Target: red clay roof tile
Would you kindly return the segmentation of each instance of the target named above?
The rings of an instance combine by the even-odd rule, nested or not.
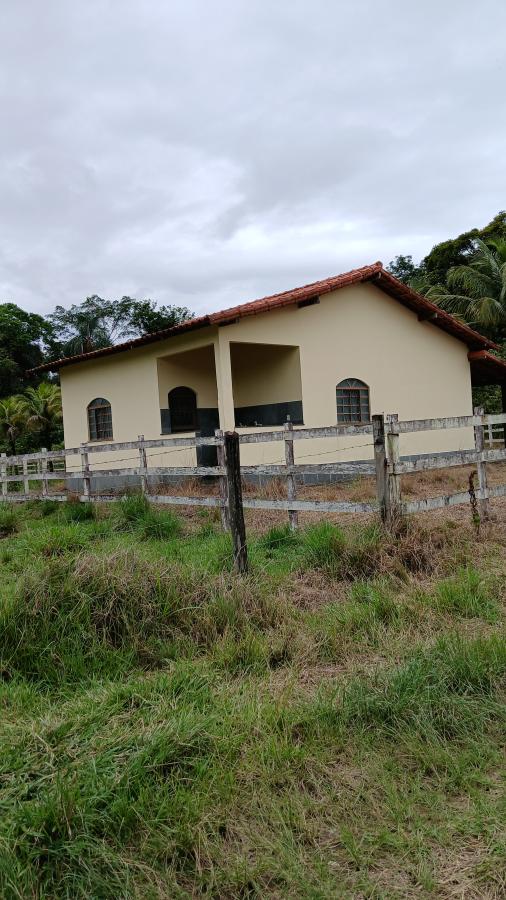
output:
[[[432,323],[463,341],[471,350],[496,348],[495,344],[459,321],[401,282],[383,268],[382,263],[378,261],[370,265],[286,291],[192,319],[173,327],[113,346],[50,362],[36,368],[31,372],[54,371],[66,366],[125,351],[172,337],[179,334],[290,306],[314,296],[320,296],[357,283],[372,282],[377,287],[417,313],[423,318],[430,318]]]

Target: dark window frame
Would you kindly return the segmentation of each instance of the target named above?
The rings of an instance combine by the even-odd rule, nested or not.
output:
[[[370,390],[368,385],[359,379],[353,378],[349,378],[343,380],[336,385],[336,400],[337,424],[347,424],[356,425],[367,424],[371,422],[370,405]]]
[[[197,394],[192,388],[183,385],[179,385],[169,391],[168,396],[168,403],[171,433],[181,433],[194,432],[198,429],[197,414]]]
[[[112,409],[110,402],[103,398],[96,398],[87,405],[88,430],[89,442],[113,440]]]

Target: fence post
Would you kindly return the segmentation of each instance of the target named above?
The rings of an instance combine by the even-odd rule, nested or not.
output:
[[[489,505],[487,475],[487,469],[485,460],[483,459],[484,443],[484,426],[483,421],[484,415],[484,411],[483,407],[474,407],[474,415],[481,418],[482,424],[474,427],[474,432],[475,448],[477,456],[477,464],[478,482],[480,493],[480,498],[479,505],[481,517],[485,522],[489,517]]]
[[[23,480],[23,490],[25,495],[28,496],[30,491],[30,488],[28,474],[28,462],[24,457],[22,462]]]
[[[48,494],[48,489],[47,470],[47,459],[45,455],[41,459],[41,465],[42,487],[42,494],[45,498]],[[41,448],[42,455],[48,452],[46,448]]]
[[[1,479],[2,497],[6,499],[8,492],[8,487],[7,476],[8,472],[6,458],[7,460],[7,453],[1,453],[1,462],[0,467]]]
[[[80,452],[83,483],[83,494],[85,501],[89,500],[91,492],[90,487],[91,482],[89,464],[89,455],[86,448],[87,444],[82,442]]]
[[[147,465],[147,456],[144,444],[144,435],[138,435],[139,447],[140,469],[141,490],[145,496],[148,492]]]
[[[240,461],[239,435],[235,432],[226,432],[224,437],[225,443],[225,458],[228,486],[228,505],[234,553],[234,566],[236,571],[241,574],[248,573],[248,563],[246,537],[242,499],[242,493]]]
[[[222,527],[224,531],[228,531],[230,527],[228,486],[227,474],[225,473],[219,476],[219,486],[221,505],[220,510]],[[224,432],[220,429],[215,429],[215,437],[221,442],[217,444],[217,462],[220,467],[226,469],[226,459],[224,439]]]
[[[384,414],[372,415],[373,433],[373,439],[376,474],[376,490],[380,514],[382,521],[385,522],[387,517],[386,464],[385,429]]]
[[[295,474],[292,470],[295,464],[294,457],[293,424],[291,421],[287,421],[284,426],[285,463],[287,467],[287,496],[288,500],[296,500],[296,481]],[[298,511],[289,509],[288,514],[290,529],[293,531],[298,528]]]
[[[402,514],[401,489],[401,477],[397,470],[397,465],[400,461],[400,443],[398,423],[398,414],[389,414],[386,416],[387,428],[386,436],[387,452],[387,490],[386,494],[387,506],[387,521],[390,527],[394,527],[399,520]]]

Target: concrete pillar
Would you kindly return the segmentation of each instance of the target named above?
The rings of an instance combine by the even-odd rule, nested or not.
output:
[[[230,343],[224,336],[223,329],[219,329],[214,346],[215,352],[215,361],[220,428],[225,431],[235,429],[235,421],[232,374],[230,348]]]

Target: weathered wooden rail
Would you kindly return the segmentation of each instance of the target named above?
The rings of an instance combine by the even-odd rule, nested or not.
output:
[[[110,502],[118,499],[118,493],[93,492],[93,479],[103,477],[121,480],[128,476],[137,479],[140,488],[152,503],[214,508],[220,509],[223,528],[232,532],[237,569],[244,572],[248,566],[243,510],[248,509],[287,511],[290,528],[297,529],[299,512],[338,513],[379,513],[389,527],[405,514],[461,505],[470,501],[469,491],[418,500],[402,499],[401,477],[423,471],[473,465],[476,469],[478,484],[475,494],[482,519],[489,518],[489,498],[506,496],[506,484],[489,486],[487,464],[506,460],[506,414],[486,415],[477,407],[473,415],[408,421],[399,421],[396,414],[373,416],[372,423],[328,426],[320,428],[298,428],[287,422],[282,430],[240,433],[216,431],[215,436],[175,437],[146,440],[140,434],[137,441],[84,444],[78,447],[0,458],[0,499],[8,502],[49,498],[65,502],[71,495],[72,480],[79,479],[82,484],[81,502]],[[299,478],[306,473],[344,476],[375,475],[377,502],[301,499],[297,497]],[[474,448],[403,459],[400,454],[400,436],[416,432],[473,428]],[[310,464],[297,462],[296,445],[301,441],[344,438],[361,437],[366,443],[358,444],[371,454],[370,460]],[[196,449],[203,446],[217,447],[217,466],[150,466],[148,450]],[[219,483],[219,496],[184,496],[157,492],[152,480],[166,475],[183,478],[211,478]],[[286,499],[257,498],[242,495],[241,477],[250,475],[282,478],[286,485]],[[240,465],[240,446],[255,443],[283,442],[284,464]],[[92,469],[90,455],[108,453],[120,454],[134,450],[135,465],[122,467],[110,462]],[[50,482],[62,482],[62,490],[49,491]],[[329,452],[337,453],[353,449],[345,445]],[[131,461],[128,457],[116,456],[116,463]],[[78,463],[72,469],[67,465],[71,457]],[[14,484],[22,484],[22,491],[12,490]],[[40,484],[40,490],[32,490],[33,483]]]

